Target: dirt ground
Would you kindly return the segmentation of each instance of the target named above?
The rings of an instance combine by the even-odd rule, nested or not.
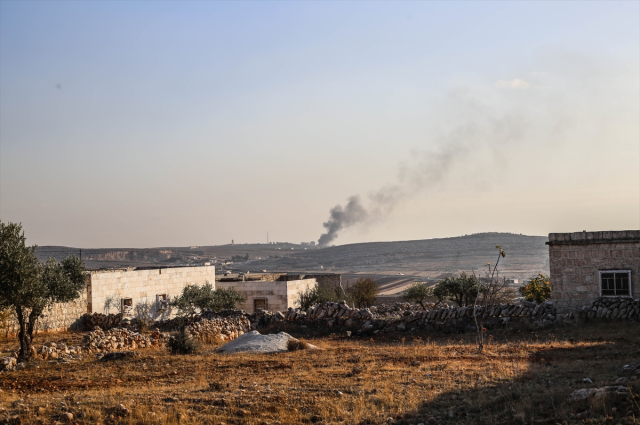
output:
[[[25,370],[0,373],[0,423],[47,423],[110,424],[114,423],[177,424],[296,424],[303,423],[384,424],[530,424],[601,423],[640,424],[640,379],[631,380],[622,371],[623,365],[640,362],[640,325],[636,323],[601,323],[539,331],[517,329],[488,332],[489,344],[481,354],[477,352],[474,335],[449,335],[407,334],[405,338],[387,339],[358,338],[341,335],[308,339],[323,350],[306,350],[270,355],[245,354],[223,355],[215,353],[213,345],[203,345],[198,355],[172,355],[163,349],[140,350],[139,358],[104,362],[87,355],[83,361],[67,364],[34,360]],[[631,394],[571,403],[566,397],[575,389],[604,387],[608,385],[623,385],[631,389]],[[47,341],[78,342],[81,338],[81,332],[39,336],[36,347]],[[0,342],[0,350],[5,353],[17,345],[15,340]],[[622,377],[628,378],[622,383],[616,381]]]

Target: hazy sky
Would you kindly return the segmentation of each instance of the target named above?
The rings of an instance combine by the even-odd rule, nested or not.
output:
[[[23,223],[29,243],[92,247],[137,247],[205,245],[267,241],[295,242],[317,240],[332,208],[358,195],[367,216],[342,232],[334,243],[443,237],[490,230],[540,235],[559,231],[640,229],[640,1],[488,2],[165,2],[49,1],[0,2],[0,220]]]

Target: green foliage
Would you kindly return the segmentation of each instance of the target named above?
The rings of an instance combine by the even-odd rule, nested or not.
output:
[[[238,255],[236,256],[232,256],[232,261],[236,262],[241,262],[248,261],[249,259],[249,255],[247,252],[245,256]]]
[[[334,287],[316,284],[313,288],[307,288],[304,292],[300,293],[296,303],[302,310],[306,310],[313,306],[313,305],[328,302],[338,302],[345,299],[346,295],[341,287]]]
[[[199,342],[192,338],[190,334],[187,332],[185,327],[182,327],[180,330],[170,337],[167,343],[167,346],[172,354],[194,354],[198,352],[200,346]]]
[[[51,258],[44,264],[39,262],[35,253],[36,245],[28,247],[21,224],[0,222],[0,309],[10,308],[14,310],[20,327],[18,336],[20,341],[20,359],[28,359],[31,355],[31,342],[36,323],[46,307],[57,302],[68,302],[78,298],[82,290],[86,288],[85,269],[82,260],[74,256],[67,257],[60,264]]]
[[[530,278],[528,282],[520,287],[519,290],[520,294],[525,297],[526,300],[538,303],[541,303],[551,298],[551,286],[549,277],[539,273],[538,275]]]
[[[476,278],[463,272],[458,278],[454,276],[445,278],[442,282],[438,283],[433,290],[433,295],[441,301],[444,299],[448,299],[454,302],[460,307],[467,305],[471,305],[474,303],[478,293],[478,282]]]
[[[227,289],[223,288],[214,289],[210,283],[206,282],[203,286],[193,285],[188,285],[184,287],[182,293],[170,303],[177,308],[179,316],[192,316],[198,313],[206,311],[220,311],[226,309],[235,309],[240,303],[244,302],[245,298],[243,294],[232,288]]]
[[[414,282],[405,292],[403,298],[407,301],[416,303],[420,304],[426,311],[426,302],[430,299],[434,297],[434,287],[427,287],[424,283],[420,282]]]
[[[378,290],[374,280],[369,278],[358,279],[356,284],[348,288],[348,293],[349,299],[353,302],[356,307],[360,308],[369,307],[374,303]]]

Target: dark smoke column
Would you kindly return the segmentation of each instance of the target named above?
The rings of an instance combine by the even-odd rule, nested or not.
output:
[[[328,221],[323,223],[323,227],[328,231],[321,235],[318,241],[319,246],[325,246],[329,244],[338,237],[339,231],[343,229],[366,220],[368,216],[367,212],[361,204],[358,196],[351,196],[344,208],[340,205],[337,205],[330,210],[330,217]]]

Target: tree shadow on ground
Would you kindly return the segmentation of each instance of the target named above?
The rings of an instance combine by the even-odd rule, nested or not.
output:
[[[633,374],[640,378],[640,369],[635,372],[623,372],[623,366],[632,363],[640,363],[640,323],[590,323],[575,327],[555,328],[547,331],[527,332],[508,330],[495,332],[494,348],[490,344],[483,354],[470,361],[452,357],[445,363],[425,365],[424,382],[419,382],[415,390],[425,393],[425,399],[418,408],[393,419],[396,424],[526,424],[603,423],[640,424],[640,379],[633,379]],[[626,395],[611,394],[605,397],[573,402],[567,398],[573,391],[584,388],[600,388],[607,386],[626,386],[630,392]],[[497,343],[501,343],[506,352],[500,352]]]

